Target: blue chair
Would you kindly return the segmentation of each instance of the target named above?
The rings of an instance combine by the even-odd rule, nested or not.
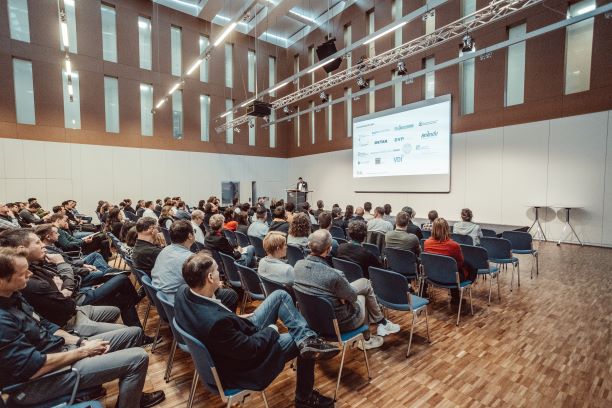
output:
[[[237,237],[236,236],[235,232],[227,229],[224,229],[222,230],[224,235],[227,239],[232,247],[237,247],[238,245]]]
[[[184,352],[189,353],[189,351],[183,339],[172,324],[169,324],[172,332],[173,338],[172,344],[165,372],[164,379],[167,384],[170,380],[174,358],[177,346]],[[158,291],[157,293],[157,297],[165,312],[169,322],[173,321],[175,316],[174,309],[174,301],[165,293]]]
[[[153,345],[151,349],[151,353],[154,353],[156,348],[159,337],[160,330],[162,321],[169,324],[170,322],[160,301],[157,295],[158,290],[153,285],[149,276],[145,274],[146,275],[141,276],[141,280],[149,301],[154,304],[158,313],[159,318]]]
[[[247,396],[256,391],[236,389],[229,389],[225,390],[222,385],[222,381],[215,367],[215,364],[205,345],[182,328],[180,326],[174,318],[173,323],[176,330],[184,340],[188,348],[196,367],[188,401],[188,408],[192,407],[198,381],[202,378],[202,384],[211,392],[219,395],[228,408],[231,407],[235,399],[243,399]],[[266,408],[268,408],[268,405],[264,389],[261,393]]]
[[[236,231],[235,234],[236,237],[238,242],[238,245],[244,248],[250,245],[250,242],[248,236],[243,233],[239,231]]]
[[[517,270],[518,284],[520,288],[520,267],[518,258],[512,256],[512,246],[510,241],[504,238],[482,237],[479,245],[486,249],[489,257],[489,261],[498,264],[498,266],[502,265],[507,266],[508,264],[512,264],[511,286],[510,288],[511,292],[513,289],[514,271]]]
[[[502,234],[502,238],[509,240],[511,244],[511,252],[518,255],[521,254],[528,254],[533,256],[535,261],[536,269],[536,276],[539,276],[539,271],[538,250],[533,249],[533,238],[530,233],[526,232],[518,231],[504,231]],[[533,278],[533,265],[532,263],[531,274],[531,278]]]
[[[427,239],[431,237],[431,231],[429,230],[422,230],[422,233],[423,239]]]
[[[491,266],[488,261],[489,257],[485,248],[478,246],[460,245],[464,259],[464,263],[475,269],[480,276],[490,276],[490,280],[488,302],[489,305],[491,301],[492,284],[493,278],[496,278],[498,290],[498,300],[501,302],[499,276],[499,268],[496,266]]]
[[[266,296],[259,276],[255,270],[251,268],[235,262],[234,264],[236,267],[241,280],[244,293],[241,307],[242,313],[244,313],[248,299],[255,300],[264,300]]]
[[[115,250],[118,256],[119,260],[118,266],[116,262],[116,260],[114,267],[120,269],[125,268],[126,265],[125,260],[125,256],[127,256],[123,250],[121,244],[122,244],[120,240],[112,233],[108,231],[107,235],[111,240],[111,245]]]
[[[421,249],[424,250],[424,247],[425,241],[428,239],[424,238],[419,241],[420,243]]]
[[[451,239],[459,244],[468,245],[474,246],[474,242],[471,236],[462,234],[455,233],[451,233]]]
[[[144,315],[142,324],[143,328],[143,332],[144,331],[146,330],[146,326],[150,312],[151,309],[154,304],[153,303],[150,299],[148,295],[147,289],[144,286],[142,279],[143,276],[147,276],[145,272],[141,270],[135,268],[131,268],[137,280],[141,287],[143,287],[147,296],[148,303],[147,308]]]
[[[226,277],[228,282],[233,288],[240,289],[242,288],[242,283],[237,269],[236,269],[234,257],[221,252],[217,252],[217,253],[221,260]]]
[[[428,300],[410,293],[407,281],[404,275],[396,272],[370,266],[368,269],[370,278],[374,292],[379,303],[385,308],[400,311],[407,311],[412,313],[412,322],[407,353],[405,358],[408,358],[410,351],[416,316],[421,310],[425,310],[425,318],[428,342],[430,342],[427,310]]]
[[[337,342],[342,347],[341,359],[334,396],[334,400],[336,400],[343,368],[347,347],[359,341],[362,346],[369,381],[371,377],[363,333],[369,331],[369,326],[366,324],[354,330],[342,333],[339,328],[339,325],[332,305],[327,299],[317,296],[307,294],[295,289],[296,296],[301,314],[304,316],[310,328],[316,332],[322,337],[330,341]]]
[[[482,228],[481,230],[483,234],[484,237],[497,237],[497,233],[493,230],[492,229],[488,229]]]
[[[295,266],[296,262],[305,258],[305,256],[303,250],[299,247],[294,245],[287,245],[287,260],[289,265],[294,266]]]
[[[360,265],[354,262],[334,257],[333,256],[332,261],[334,268],[339,270],[343,272],[346,278],[350,282],[355,281],[364,277],[362,269]]]
[[[341,239],[346,240],[346,236],[344,230],[340,227],[333,225],[332,225],[329,230],[332,237],[336,239],[340,238]]]
[[[286,287],[282,284],[278,282],[271,280],[260,275],[258,275],[260,280],[261,280],[262,287],[265,293],[266,297],[267,297],[272,293],[277,290],[285,290],[286,292]]]
[[[456,261],[451,257],[428,253],[421,253],[421,260],[427,282],[432,286],[447,289],[458,289],[460,293],[460,299],[458,309],[457,320],[456,325],[459,325],[463,295],[464,290],[469,289],[471,315],[473,315],[472,292],[472,281],[465,281],[461,282]]]
[[[365,242],[373,244],[377,246],[379,250],[379,254],[384,252],[385,244],[385,234],[381,232],[375,231],[368,231],[367,233],[366,240]]]
[[[417,257],[411,250],[403,250],[392,248],[386,248],[385,251],[387,263],[388,267],[393,271],[402,274],[406,279],[413,280],[420,280],[419,271],[417,264]]]
[[[341,238],[334,238],[338,243],[338,245],[345,244],[343,243],[348,243],[348,240]]]
[[[374,255],[380,260],[381,258],[381,253],[379,247],[374,244],[368,243],[366,242],[362,244],[364,248]]]
[[[221,256],[219,255],[219,251],[215,250],[216,249],[205,248],[206,250],[210,252],[213,258],[217,264],[219,272],[222,277],[227,280],[227,275],[225,272],[225,268]]]
[[[255,254],[258,258],[262,258],[266,256],[266,253],[263,246],[263,240],[260,238],[255,236],[251,236],[249,235],[248,237],[255,250]]]

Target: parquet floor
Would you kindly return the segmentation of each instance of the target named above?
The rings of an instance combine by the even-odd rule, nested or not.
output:
[[[530,281],[531,256],[521,256],[522,286],[510,293],[510,269],[501,276],[501,303],[494,295],[491,305],[487,307],[488,282],[479,282],[474,289],[474,317],[463,313],[460,326],[455,325],[456,310],[448,305],[446,292],[436,292],[428,311],[432,344],[427,344],[424,324],[417,324],[410,357],[405,358],[410,322],[408,313],[390,312],[389,317],[403,327],[399,334],[387,336],[383,347],[369,352],[372,379],[368,385],[362,353],[358,349],[347,351],[347,358],[336,407],[518,407],[612,407],[612,249],[541,243],[540,248],[540,276]],[[194,370],[189,357],[178,350],[171,381],[166,385],[163,377],[170,341],[166,341],[151,357],[145,390],[164,389],[167,399],[160,407],[185,407]],[[293,407],[295,375],[288,366],[266,391],[270,408]],[[333,393],[339,362],[338,358],[316,365],[316,385],[326,396]],[[223,407],[222,402],[199,385],[194,407]],[[117,389],[116,383],[107,386],[108,394],[103,401],[107,407],[114,407]],[[250,407],[264,407],[261,396],[255,395],[245,402]],[[148,325],[148,333],[152,334],[158,317],[154,314]],[[161,329],[166,340],[171,338],[169,329]]]

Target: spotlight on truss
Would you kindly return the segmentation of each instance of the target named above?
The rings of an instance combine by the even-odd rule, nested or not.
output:
[[[291,114],[292,112],[293,114],[293,110],[288,106],[284,106],[283,109],[283,113],[285,113],[287,115]]]
[[[326,103],[328,100],[328,95],[324,93],[326,92],[321,92],[319,95],[320,98],[323,103]]]
[[[234,127],[233,129],[236,133],[240,133],[240,131],[241,131],[239,127]]]
[[[403,61],[399,61],[397,64],[397,74],[403,76],[407,74],[407,71],[405,63]]]
[[[473,39],[469,33],[465,33],[467,34],[462,38],[461,51],[464,52],[472,52],[474,49],[475,43]]]
[[[252,120],[248,122],[249,126],[249,128],[254,128],[255,126],[255,122],[256,121]]]
[[[357,78],[357,84],[361,90],[368,88],[368,85],[366,80],[361,76]]]
[[[269,123],[269,116],[263,116],[263,120],[266,124]]]

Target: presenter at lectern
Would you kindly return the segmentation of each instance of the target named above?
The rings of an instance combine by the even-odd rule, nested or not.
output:
[[[298,180],[296,187],[297,190],[301,192],[307,192],[308,190],[308,183],[301,178],[303,177],[299,177]],[[307,199],[307,193],[304,195],[305,199],[306,201]]]

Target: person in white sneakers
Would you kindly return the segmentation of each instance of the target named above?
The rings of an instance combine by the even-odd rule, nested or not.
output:
[[[363,278],[350,283],[342,272],[331,267],[327,264],[326,259],[331,251],[332,239],[330,232],[325,229],[316,231],[309,236],[308,243],[311,253],[306,259],[298,261],[294,268],[295,275],[294,290],[327,299],[333,305],[341,332],[354,330],[365,324],[377,324],[376,336],[367,332],[363,334],[366,338],[365,349],[379,348],[383,343],[383,336],[396,333],[400,330],[400,326],[391,322],[385,318],[378,304],[369,279]]]

